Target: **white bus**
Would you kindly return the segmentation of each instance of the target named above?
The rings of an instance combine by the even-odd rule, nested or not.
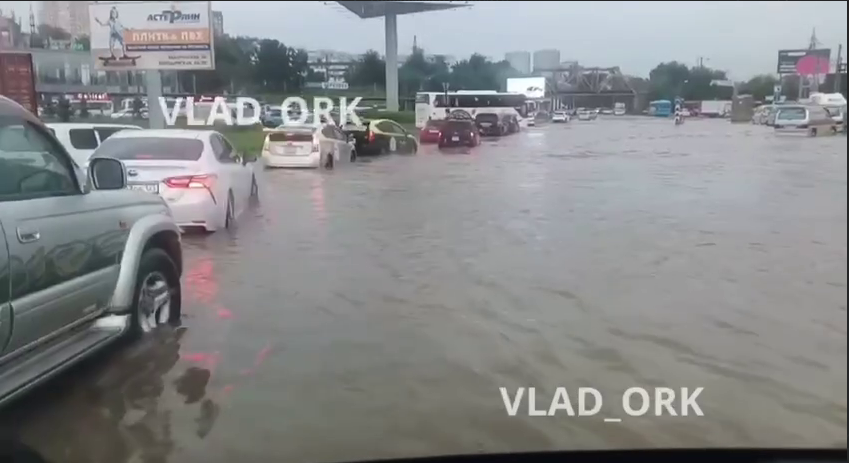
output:
[[[479,113],[515,114],[520,122],[527,117],[529,109],[526,96],[518,93],[501,93],[493,91],[462,91],[446,93],[442,92],[421,92],[416,94],[416,128],[423,128],[428,120],[435,120],[444,119],[447,114],[456,111],[465,111],[473,118]]]

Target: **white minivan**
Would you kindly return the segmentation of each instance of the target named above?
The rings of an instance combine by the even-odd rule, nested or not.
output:
[[[797,130],[807,132],[808,135],[814,136],[831,133],[837,133],[839,125],[833,118],[831,114],[823,107],[818,105],[780,105],[776,112],[774,126],[776,130],[781,131]]]
[[[117,124],[75,123],[50,123],[46,126],[51,130],[79,166],[85,168],[89,159],[95,150],[111,135],[122,130],[142,130],[140,126]]]

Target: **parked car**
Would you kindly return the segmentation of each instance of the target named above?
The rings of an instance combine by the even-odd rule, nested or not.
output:
[[[132,109],[122,109],[116,112],[110,113],[110,118],[113,119],[130,120],[135,119],[135,115]],[[140,109],[138,116],[141,119],[145,120],[149,119],[149,110],[146,106]]]
[[[507,131],[503,121],[497,113],[480,113],[475,116],[475,122],[481,134],[485,136],[503,136]]]
[[[419,137],[419,142],[423,144],[430,143],[438,143],[439,139],[440,130],[443,125],[445,121],[441,120],[431,119],[426,122],[424,127],[420,130]]]
[[[120,160],[95,156],[90,160],[87,172],[75,164],[66,149],[38,118],[10,99],[0,97],[0,276],[0,403],[6,403],[96,352],[112,348],[114,341],[127,337],[140,337],[181,318],[181,278],[183,262],[179,230],[166,203],[160,197],[127,189],[127,171]]]
[[[817,105],[783,105],[777,109],[775,118],[774,129],[783,131],[796,130],[807,132],[809,136],[815,136],[827,133],[837,133],[839,130],[839,124],[834,120],[832,116],[824,107]]]
[[[352,137],[356,152],[358,156],[369,155],[389,154],[393,153],[400,154],[413,154],[417,153],[419,145],[418,139],[399,124],[389,119],[377,119],[373,120],[362,120],[363,125],[358,127],[351,125],[344,127],[343,131]]]
[[[518,119],[515,114],[503,114],[502,117],[502,122],[506,129],[506,134],[512,134],[520,132],[520,125]]]
[[[358,156],[352,139],[334,123],[323,123],[317,126],[308,123],[287,125],[265,130],[266,135],[262,150],[262,156],[266,167],[279,167],[294,168],[298,167],[331,169],[341,163],[354,162]]]
[[[569,122],[570,118],[570,117],[567,112],[568,111],[563,111],[559,110],[554,112],[552,116],[552,122],[555,123],[565,123]]]
[[[263,127],[269,128],[273,128],[283,124],[283,114],[281,106],[270,106],[265,109],[260,116],[260,121]]]
[[[578,110],[577,115],[579,121],[589,121],[597,119],[597,114],[594,110],[582,108]]]
[[[134,125],[110,124],[78,123],[48,123],[47,126],[59,140],[79,166],[85,168],[88,160],[97,148],[108,138],[115,133],[122,130],[141,130],[141,127]]]
[[[440,131],[438,144],[439,148],[463,146],[470,147],[474,147],[480,145],[480,135],[477,127],[473,121],[468,120],[447,119],[443,125]]]
[[[198,228],[211,232],[232,226],[241,213],[247,208],[251,198],[257,198],[259,193],[255,167],[255,157],[237,151],[225,136],[213,130],[194,130],[167,129],[161,130],[123,131],[116,133],[95,151],[94,156],[113,157],[124,162],[128,170],[129,188],[146,192],[163,198],[168,205],[178,226],[183,229]]]

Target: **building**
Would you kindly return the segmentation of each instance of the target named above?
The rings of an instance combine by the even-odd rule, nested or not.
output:
[[[25,46],[24,34],[22,34],[21,25],[19,19],[12,14],[10,17],[4,17],[2,11],[0,11],[0,49],[7,49]]]
[[[504,59],[516,70],[522,74],[531,74],[531,53],[526,51],[515,51],[506,53]]]
[[[63,29],[71,34],[72,37],[79,37],[85,35],[90,35],[89,19],[88,14],[88,2],[82,1],[40,1],[41,7],[39,14],[39,23]]]
[[[53,95],[83,93],[108,94],[116,97],[146,93],[143,71],[110,71],[96,70],[92,53],[85,51],[41,49],[34,48],[26,51],[33,55],[33,65],[36,76],[36,91],[43,95]],[[163,93],[168,94],[180,93],[176,71],[162,71]]]
[[[536,73],[536,71],[553,70],[559,68],[561,62],[559,50],[553,49],[547,49],[545,50],[539,50],[533,53],[533,68]]]
[[[212,17],[211,15],[213,33],[214,37],[220,37],[224,35],[224,22],[223,13],[219,11],[212,11]]]

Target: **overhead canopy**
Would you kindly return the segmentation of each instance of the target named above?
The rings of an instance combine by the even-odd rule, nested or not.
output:
[[[408,1],[340,1],[336,2],[362,19],[381,17],[391,14],[397,15],[446,10],[467,6],[467,2],[436,3]]]

